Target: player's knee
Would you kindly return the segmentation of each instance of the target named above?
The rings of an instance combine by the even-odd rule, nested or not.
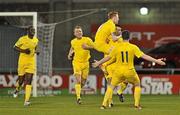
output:
[[[25,73],[25,84],[27,85],[31,85],[32,81],[32,78],[33,74],[31,74],[27,73],[26,75]]]

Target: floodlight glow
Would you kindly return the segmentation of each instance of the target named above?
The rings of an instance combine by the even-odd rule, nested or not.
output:
[[[140,8],[140,14],[143,15],[147,15],[148,13],[148,8],[147,7],[144,7]]]

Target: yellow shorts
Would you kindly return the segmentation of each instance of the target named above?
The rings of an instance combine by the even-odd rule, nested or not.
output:
[[[110,49],[110,45],[104,42],[95,42],[94,45],[94,47],[96,50],[105,54],[109,54]]]
[[[24,63],[19,63],[18,66],[18,76],[22,76],[26,74],[24,73],[29,73],[34,74],[36,69],[35,66],[35,64],[30,62],[31,63],[26,63],[28,62]]]
[[[72,63],[73,67],[74,75],[77,76],[75,75],[80,75],[83,79],[87,79],[89,72],[89,62],[82,63],[73,61]]]
[[[135,70],[136,69],[128,69],[130,70],[126,69],[117,69],[119,70],[115,70],[113,73],[113,75],[111,83],[113,86],[117,86],[118,84],[122,82],[127,81],[130,83],[135,84],[140,84],[140,80]]]

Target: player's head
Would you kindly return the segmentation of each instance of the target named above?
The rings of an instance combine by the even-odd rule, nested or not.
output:
[[[78,38],[82,38],[83,34],[82,27],[80,26],[75,26],[74,31],[74,35]]]
[[[27,29],[28,36],[31,38],[33,38],[35,34],[35,28],[33,26],[29,26]]]
[[[116,24],[116,29],[115,34],[118,36],[122,34],[121,28],[119,24]]]
[[[112,11],[108,13],[108,19],[112,19],[115,24],[118,24],[119,19],[119,15],[118,12],[114,11]]]
[[[131,33],[127,30],[123,30],[125,31],[122,31],[122,36],[123,40],[129,40],[130,34]]]

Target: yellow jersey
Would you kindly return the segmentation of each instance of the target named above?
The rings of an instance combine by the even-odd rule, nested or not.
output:
[[[86,44],[90,46],[93,46],[93,41],[88,37],[82,37],[81,39],[73,38],[75,39],[71,40],[71,47],[73,48],[74,52],[73,62],[74,61],[83,63],[81,62],[88,62],[88,61],[90,57],[90,51],[88,50],[86,50],[82,48],[82,44]]]
[[[112,59],[116,61],[115,64],[116,62],[116,66],[124,68],[130,69],[134,68],[134,56],[137,56],[135,57],[140,58],[144,53],[135,45],[128,42],[122,42],[118,44],[112,51],[109,56],[113,58]]]
[[[107,43],[111,46],[115,46],[123,41],[123,38],[121,36],[117,41],[113,41],[112,36],[112,35],[108,37],[108,39],[109,43]]]
[[[106,38],[107,40],[109,36],[114,32],[115,32],[115,28],[116,28],[114,23],[110,18],[109,20],[102,24],[98,29],[95,36],[95,43],[106,43]]]
[[[29,49],[30,50],[30,54],[20,53],[19,60],[20,64],[22,61],[24,63],[25,62],[29,63],[27,62],[32,62],[32,64],[35,60],[35,51],[38,44],[38,38],[34,37],[32,39],[27,36],[29,35],[26,35],[19,38],[19,39],[15,44],[15,46],[20,48],[23,49]]]

